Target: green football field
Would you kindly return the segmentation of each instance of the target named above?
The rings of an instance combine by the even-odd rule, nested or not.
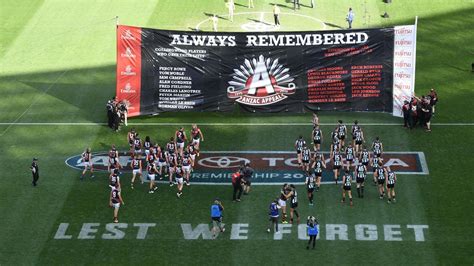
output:
[[[191,30],[211,30],[208,14],[227,15],[225,0],[97,0],[62,1],[56,0],[3,0],[0,5],[0,88],[3,93],[0,102],[0,265],[37,264],[194,264],[198,265],[257,264],[361,264],[430,265],[437,264],[470,265],[474,263],[474,225],[472,168],[474,160],[471,151],[474,144],[473,77],[471,67],[474,57],[474,0],[395,0],[390,4],[374,0],[316,0],[316,9],[308,8],[310,0],[299,0],[305,6],[293,12],[291,0],[254,0],[256,7],[248,10],[246,0],[236,0],[235,22],[220,19],[219,31],[243,31],[253,19],[272,23],[272,3],[281,4],[281,31],[336,29],[346,27],[345,14],[351,6],[357,15],[353,27],[358,28],[411,24],[418,15],[416,91],[418,95],[426,94],[431,87],[437,88],[440,99],[433,122],[433,131],[427,134],[420,128],[410,131],[401,127],[401,120],[388,114],[327,112],[319,113],[323,132],[328,133],[340,118],[350,125],[354,119],[359,120],[369,141],[380,135],[386,151],[401,153],[419,152],[423,154],[429,174],[398,174],[397,204],[389,204],[378,199],[376,188],[367,183],[365,199],[354,198],[354,207],[342,203],[340,186],[325,183],[315,197],[316,206],[308,206],[304,185],[298,184],[301,216],[315,215],[319,219],[321,231],[316,250],[306,250],[305,236],[297,225],[284,226],[282,235],[266,233],[268,204],[279,194],[280,185],[257,185],[239,204],[231,201],[231,184],[185,186],[182,199],[176,199],[176,188],[160,183],[157,193],[148,195],[146,185],[139,185],[133,190],[129,188],[130,173],[122,174],[124,206],[120,208],[120,225],[112,226],[112,211],[108,206],[107,173],[98,171],[95,179],[78,180],[81,172],[65,164],[66,159],[81,154],[86,146],[98,153],[107,151],[114,142],[122,152],[127,149],[126,134],[132,125],[143,136],[149,135],[156,142],[164,144],[182,124],[189,134],[191,123],[197,123],[204,133],[203,152],[222,151],[236,156],[243,151],[292,151],[295,139],[302,133],[308,142],[311,131],[311,114],[253,114],[236,111],[232,113],[166,113],[155,116],[129,119],[130,126],[116,133],[106,127],[105,102],[115,94],[115,16],[121,24],[166,29]],[[213,240],[209,240],[209,207],[216,196],[223,200],[226,231]],[[39,157],[40,174],[39,187],[32,188],[29,167],[33,157]],[[323,150],[329,150],[329,142],[324,142]],[[387,20],[380,16],[385,12],[390,14]]]

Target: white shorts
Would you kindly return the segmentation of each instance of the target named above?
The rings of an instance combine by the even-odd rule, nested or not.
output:
[[[196,154],[190,154],[190,156],[194,163],[196,156]]]
[[[182,168],[185,173],[189,173],[191,169],[191,166],[189,165],[187,166],[183,166]]]
[[[145,154],[148,156],[150,153],[150,151],[146,149],[145,150]]]
[[[168,165],[167,164],[166,160],[165,162],[162,162],[158,161],[158,166],[161,167]]]
[[[196,144],[199,145],[200,143],[200,139],[193,139],[192,142],[192,144]]]
[[[184,142],[179,143],[178,141],[177,143],[177,147],[182,149],[183,147],[184,149]]]
[[[285,201],[281,199],[279,199],[278,202],[281,207],[285,207],[286,205],[286,201]]]
[[[169,169],[169,173],[172,174],[174,174],[176,172],[175,167],[170,167]]]
[[[176,183],[181,184],[183,183],[183,178],[182,177],[180,178],[175,178]]]
[[[120,203],[112,203],[113,208],[118,209],[116,208],[120,208]]]
[[[137,155],[141,155],[142,154],[142,150],[141,149],[139,150],[134,150],[134,153]]]
[[[151,181],[155,181],[155,174],[148,174],[148,177]]]
[[[138,174],[142,174],[141,173],[140,169],[133,169],[133,173],[134,175]]]
[[[91,167],[92,165],[90,161],[88,162],[84,162],[84,166],[87,167]]]

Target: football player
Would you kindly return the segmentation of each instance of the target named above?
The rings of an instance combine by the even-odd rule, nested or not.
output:
[[[140,138],[138,133],[137,132],[133,141],[133,154],[137,155],[141,155],[142,151],[142,142]]]
[[[346,169],[349,170],[352,166],[354,162],[355,156],[355,152],[353,147],[352,144],[350,144],[346,147],[345,152],[345,161],[347,162]]]
[[[344,125],[342,120],[338,120],[337,132],[339,140],[340,140],[340,148],[342,149],[345,145],[345,140],[347,133],[347,128],[345,124]]]
[[[384,198],[385,192],[384,188],[385,182],[388,178],[387,176],[387,172],[381,161],[379,161],[377,169],[374,175],[376,177],[378,186],[379,194],[379,198],[382,199]]]
[[[174,137],[171,137],[169,142],[166,145],[167,152],[170,154],[175,154],[177,150],[176,148],[176,144],[174,140]]]
[[[316,180],[316,192],[319,191],[320,187],[321,177],[322,179],[323,168],[326,168],[326,165],[324,157],[322,154],[316,154],[315,157],[316,157],[312,166],[313,170],[314,168],[314,173]]]
[[[156,191],[158,187],[156,186],[155,181],[156,174],[158,173],[158,170],[157,170],[155,165],[153,164],[148,164],[147,167],[148,179],[150,180],[149,189],[149,193],[154,193],[154,191]]]
[[[91,148],[86,148],[86,149],[82,154],[82,161],[84,165],[84,169],[80,178],[82,181],[89,167],[91,173],[90,178],[94,178],[94,173],[92,161],[92,155],[90,149]]]
[[[149,136],[146,136],[145,139],[144,143],[143,141],[143,146],[145,151],[145,155],[148,156],[150,153],[150,149],[152,149],[153,148],[152,143]]]
[[[176,145],[177,151],[182,157],[183,153],[183,152],[186,139],[187,141],[185,130],[184,132],[184,127],[181,127],[180,129],[176,131],[175,135],[176,139]]]
[[[120,179],[119,174],[120,176],[120,172],[119,169],[114,169],[110,175],[109,178],[109,187],[112,189],[116,187],[120,188],[121,186]]]
[[[367,168],[360,160],[358,164],[355,168],[355,171],[357,187],[358,198],[363,198],[364,192],[364,184],[367,172]]]
[[[314,148],[314,151],[320,151],[320,147],[322,142],[323,136],[322,137],[322,132],[319,125],[316,125],[313,130],[312,132],[312,136]]]
[[[204,141],[204,138],[202,132],[197,126],[198,125],[194,124],[192,126],[191,133],[192,141],[191,143],[199,150],[201,140],[202,141]]]
[[[397,180],[395,172],[391,171],[392,170],[388,167],[387,166],[387,171],[386,182],[388,199],[388,203],[394,202],[394,203],[396,202],[395,195],[395,189],[394,191],[396,180]]]
[[[316,178],[315,173],[311,174],[308,172],[306,172],[306,179],[305,183],[307,188],[307,194],[310,206],[313,206],[313,193],[315,188],[315,184]]]
[[[121,204],[124,205],[124,203],[123,199],[121,195],[121,191],[119,186],[116,186],[111,190],[109,200],[109,206],[113,208],[114,209],[113,213],[114,217],[113,219],[114,223],[118,223],[118,215],[119,209]]]
[[[302,161],[302,152],[303,148],[306,144],[305,140],[304,140],[302,135],[300,135],[298,139],[295,142],[295,148],[297,155],[298,163],[301,167]]]
[[[336,149],[333,154],[332,161],[333,159],[333,170],[335,183],[337,186],[338,182],[338,177],[340,173],[340,169],[342,168],[343,163],[343,159],[338,149]]]
[[[141,182],[142,185],[144,182],[142,175],[142,162],[140,154],[135,156],[132,156],[131,167],[133,172],[132,173],[131,188],[134,189],[134,182],[137,175],[139,175]]]
[[[177,185],[177,192],[176,194],[178,198],[180,198],[182,194],[184,180],[183,179],[183,171],[181,165],[178,164],[175,168],[175,182]]]
[[[287,225],[288,221],[286,221],[287,216],[286,213],[286,201],[289,197],[290,187],[285,183],[282,188],[281,190],[279,199],[278,203],[282,210],[282,223]]]
[[[363,132],[360,128],[355,131],[354,132],[354,143],[356,157],[362,150],[362,144],[365,142]]]
[[[372,146],[374,157],[381,157],[383,152],[383,145],[378,136],[377,136],[375,140],[372,145]]]
[[[192,163],[192,159],[190,155],[187,151],[185,151],[183,156],[182,163],[182,171],[184,176],[186,180],[186,185],[190,186],[190,175],[192,170],[191,167]]]
[[[177,157],[179,155],[175,154],[172,154],[168,153],[167,160],[168,170],[170,187],[173,186],[173,179],[175,172],[177,164],[178,166]]]
[[[297,193],[296,188],[293,184],[291,184],[289,189],[290,189],[288,196],[289,196],[290,202],[290,222],[292,225],[294,220],[293,218],[295,214],[297,220],[297,224],[301,223],[300,222],[300,219],[299,214],[297,210],[298,204],[298,197]]]
[[[311,152],[309,148],[305,145],[302,150],[301,154],[302,162],[302,170],[305,172],[309,171],[309,167],[311,158]]]
[[[346,170],[344,176],[343,174],[342,185],[343,183],[342,190],[342,203],[345,203],[345,196],[347,192],[350,202],[350,206],[353,206],[352,196],[351,189],[352,177],[349,171],[350,170]]]
[[[128,132],[127,136],[127,140],[129,144],[130,150],[131,153],[133,150],[134,140],[136,133],[135,128],[130,128],[132,129]]]

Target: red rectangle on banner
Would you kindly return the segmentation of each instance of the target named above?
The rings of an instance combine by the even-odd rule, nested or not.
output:
[[[128,116],[131,117],[140,115],[141,76],[141,28],[126,26],[117,26],[117,49],[116,92],[117,101],[126,101],[128,108]]]

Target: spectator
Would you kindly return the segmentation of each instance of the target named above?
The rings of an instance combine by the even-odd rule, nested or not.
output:
[[[354,18],[354,11],[353,13],[352,8],[349,8],[349,9],[348,13],[346,17],[346,21],[348,22],[349,29],[353,28],[352,27],[352,23]]]

